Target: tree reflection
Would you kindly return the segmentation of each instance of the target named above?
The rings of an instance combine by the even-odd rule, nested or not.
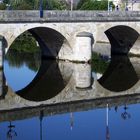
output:
[[[41,57],[39,53],[32,53],[18,52],[13,50],[9,50],[11,51],[8,51],[6,55],[5,60],[8,60],[8,63],[10,66],[19,68],[25,64],[28,68],[36,72],[39,68],[41,63],[40,58]]]
[[[11,121],[8,123],[10,123],[8,127],[9,129],[7,133],[7,140],[11,140],[15,137],[17,137],[17,134],[15,130],[14,131],[15,125],[12,125]]]

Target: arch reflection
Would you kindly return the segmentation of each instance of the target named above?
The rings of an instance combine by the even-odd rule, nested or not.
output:
[[[107,69],[101,78],[98,80],[101,85],[105,88],[111,91],[113,91],[118,92],[127,90],[133,86],[137,83],[139,79],[135,70],[127,55],[112,55],[111,57],[111,61]]]
[[[23,98],[32,101],[44,101],[49,99],[52,98],[58,94],[64,89],[68,82],[71,76],[72,72],[71,70],[67,76],[65,76],[65,72],[67,69],[65,64],[64,66],[62,62],[60,67],[59,68],[59,63],[56,62],[58,61],[52,60],[48,60],[50,61],[44,60],[42,60],[40,69],[39,70],[36,76],[31,83],[24,88],[20,90],[16,91],[17,94]],[[63,66],[63,70],[62,69],[62,64]],[[63,74],[61,72],[63,71]]]

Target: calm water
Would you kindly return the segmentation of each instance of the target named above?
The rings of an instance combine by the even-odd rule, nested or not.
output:
[[[109,119],[108,129],[106,120],[107,121],[106,117],[107,113],[106,109],[102,109],[92,110],[80,112],[69,113],[60,115],[46,117],[44,116],[43,118],[39,117],[35,117],[28,119],[21,120],[17,120],[10,123],[15,126],[13,127],[12,128],[12,135],[16,134],[13,138],[13,139],[18,140],[25,140],[23,139],[31,140],[29,139],[44,140],[48,139],[51,140],[61,139],[63,140],[68,139],[68,140],[72,139],[74,140],[79,139],[84,140],[86,139],[91,140],[95,139],[102,140],[106,140],[107,138],[111,140],[125,140],[123,139],[131,140],[135,140],[139,139],[140,135],[139,131],[140,127],[140,121],[139,123],[140,114],[139,109],[140,105],[139,104],[135,105],[132,105],[128,106],[127,112],[130,116],[125,119],[121,116],[125,111],[124,107],[122,106],[118,108],[117,113],[112,107],[109,111]],[[10,122],[1,122],[0,125],[0,138],[4,140],[6,140],[8,135]]]
[[[5,140],[9,139],[18,140],[58,140],[56,139],[65,140],[86,140],[84,139],[91,140],[95,139],[98,140],[138,140],[140,137],[139,128],[140,130],[140,121],[139,123],[140,114],[138,100],[132,104],[126,103],[121,102],[119,106],[108,107],[109,103],[108,103],[102,108],[91,109],[87,109],[80,111],[73,112],[69,110],[68,113],[64,113],[55,115],[48,115],[46,116],[43,110],[39,110],[28,118],[21,117],[21,119],[14,120],[8,116],[11,113],[7,114],[7,120],[1,121],[0,126],[0,139]],[[58,94],[64,89],[70,80],[73,73],[73,69],[70,69],[77,66],[68,65],[64,63],[59,63],[59,64],[55,61],[48,61],[44,60],[40,61],[40,58],[32,55],[25,56],[24,54],[18,54],[18,61],[15,59],[10,59],[7,57],[4,62],[4,71],[6,79],[8,84],[16,93],[15,93],[28,100],[39,101],[50,99]],[[96,78],[102,86],[106,89],[116,92],[126,90],[134,86],[138,82],[139,78],[138,73],[133,64],[128,57],[112,57],[112,59],[106,58],[108,57],[97,56],[94,62],[91,67],[91,85]],[[16,114],[19,119],[21,114]],[[21,56],[20,55],[24,56],[24,60]],[[39,91],[41,94],[37,95]]]

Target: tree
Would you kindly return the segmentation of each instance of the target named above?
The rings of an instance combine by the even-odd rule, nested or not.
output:
[[[5,10],[6,8],[6,4],[2,3],[0,5],[0,10]]]
[[[77,9],[82,10],[107,10],[108,8],[108,0],[103,0],[99,1],[95,0],[81,0],[78,5],[77,8]],[[113,3],[114,2],[110,2],[110,6],[111,4],[113,8],[115,7]]]
[[[4,0],[4,4],[7,4],[11,5],[12,9],[15,10],[29,10],[33,9],[38,10],[40,5],[40,0]],[[62,0],[43,0],[43,9],[46,10],[46,9],[49,10],[63,10],[68,9],[68,6],[66,1]]]
[[[77,6],[77,9],[80,9],[84,3],[88,2],[90,0],[80,0]]]
[[[12,9],[17,10],[32,10],[32,6],[28,3],[24,1],[20,3],[14,3],[16,4],[12,3],[12,6],[11,4],[12,8]]]

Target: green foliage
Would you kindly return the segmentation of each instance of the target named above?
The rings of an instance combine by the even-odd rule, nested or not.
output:
[[[20,3],[15,3],[14,5],[14,3],[10,6],[12,6],[12,9],[17,10],[32,10],[32,5],[31,7],[30,3],[28,3],[24,1]]]
[[[88,2],[90,0],[80,0],[77,6],[77,9],[80,9],[84,3]]]
[[[13,67],[17,67],[19,68],[23,66],[25,64],[27,67],[28,65],[28,68],[36,72],[39,68],[41,64],[41,61],[39,53],[33,53],[33,54],[31,53],[19,52],[15,50],[8,50],[8,51],[5,57],[5,60],[7,60],[9,65]]]
[[[4,5],[5,4],[8,4],[9,2],[9,0],[3,0]]]
[[[67,9],[67,5],[65,1],[61,0],[56,0],[58,1],[54,0],[51,0],[50,3],[50,8],[51,6],[53,10],[63,10]]]
[[[37,46],[36,41],[29,32],[26,32],[24,33],[15,40],[10,47],[10,49],[9,49],[7,54],[6,55],[5,59],[8,60],[9,65],[13,66],[20,67],[24,64],[25,64],[32,70],[37,71],[39,67],[41,62],[40,63],[41,52],[39,47]]]
[[[40,6],[40,0],[10,0],[12,1],[8,0],[4,0],[4,4],[8,4],[11,5],[12,9],[15,10],[32,10],[30,9],[34,10],[32,9],[38,10]],[[67,1],[61,0],[43,0],[43,9],[46,10],[46,9],[51,10],[64,10],[68,8],[68,6],[66,2]]]
[[[106,71],[108,67],[110,62],[106,61],[101,58],[101,55],[94,53],[93,52],[92,59],[92,71],[97,72],[102,74]]]
[[[6,4],[2,3],[0,5],[0,10],[5,10],[6,8]]]
[[[82,10],[107,10],[108,8],[108,0],[103,0],[99,1],[95,0],[82,0],[78,3],[77,8],[77,9]],[[110,1],[110,6],[111,4],[113,9],[115,7],[113,3],[111,2]]]
[[[32,36],[32,35],[27,32],[24,33],[14,41],[15,42],[11,45],[10,49],[18,51],[18,52],[22,52],[31,53],[39,52],[40,48],[37,46],[36,41]]]

